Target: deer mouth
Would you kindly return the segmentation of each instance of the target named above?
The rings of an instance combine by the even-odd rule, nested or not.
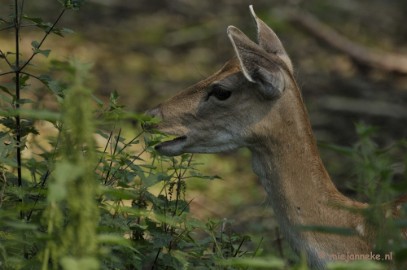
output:
[[[154,147],[159,153],[168,156],[174,156],[179,155],[183,153],[182,151],[185,145],[187,140],[187,136],[183,135],[185,136],[179,136],[174,139],[160,143]]]

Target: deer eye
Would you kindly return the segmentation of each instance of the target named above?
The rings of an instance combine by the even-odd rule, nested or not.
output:
[[[208,95],[208,99],[210,96],[214,96],[217,99],[221,101],[223,101],[227,99],[231,96],[232,92],[221,88],[221,86],[217,84],[214,84],[209,94]]]

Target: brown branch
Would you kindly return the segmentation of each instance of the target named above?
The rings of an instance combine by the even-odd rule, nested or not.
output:
[[[407,109],[403,106],[380,100],[369,100],[369,101],[339,96],[327,96],[323,97],[320,97],[317,102],[319,106],[325,109],[333,111],[348,112],[358,114],[362,114],[369,115],[373,116],[390,117],[398,119],[407,119]]]
[[[285,11],[284,17],[290,22],[303,28],[312,35],[332,47],[350,56],[354,60],[359,63],[388,72],[395,72],[405,74],[407,74],[407,56],[398,54],[385,52],[364,46],[352,41],[335,30],[326,24],[320,21],[313,15],[304,11],[294,10]]]

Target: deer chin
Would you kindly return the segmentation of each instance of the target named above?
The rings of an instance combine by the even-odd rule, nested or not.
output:
[[[155,150],[156,150],[161,154],[167,156],[176,156],[181,154],[184,153],[184,149],[187,143],[187,136],[183,135],[183,136],[176,137],[175,139],[167,141],[165,141],[155,146]]]

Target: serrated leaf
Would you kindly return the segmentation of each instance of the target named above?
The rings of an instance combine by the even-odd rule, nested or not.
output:
[[[74,33],[74,31],[70,29],[66,28],[58,28],[54,27],[52,30],[52,34],[53,33],[61,37],[64,37],[64,34],[70,34]]]
[[[114,188],[105,188],[103,192],[105,195],[109,197],[109,199],[116,200],[125,200],[138,199],[139,196],[133,191],[131,190],[122,189]]]
[[[0,90],[6,93],[12,97],[14,97],[14,96],[9,90],[6,86],[2,85],[0,85]]]
[[[34,41],[31,42],[31,44],[34,50],[37,50],[38,49],[40,44],[39,43],[39,42],[34,40]]]
[[[46,57],[48,57],[51,51],[50,49],[42,50],[38,49],[37,52],[38,53],[44,55]]]
[[[37,17],[32,17],[25,15],[23,15],[23,19],[33,22],[36,24],[42,24],[43,22],[43,20],[41,18]]]
[[[43,75],[39,76],[39,78],[44,85],[48,87],[51,91],[59,97],[63,97],[63,88],[61,84],[57,81],[52,79],[50,76],[46,75]]]

